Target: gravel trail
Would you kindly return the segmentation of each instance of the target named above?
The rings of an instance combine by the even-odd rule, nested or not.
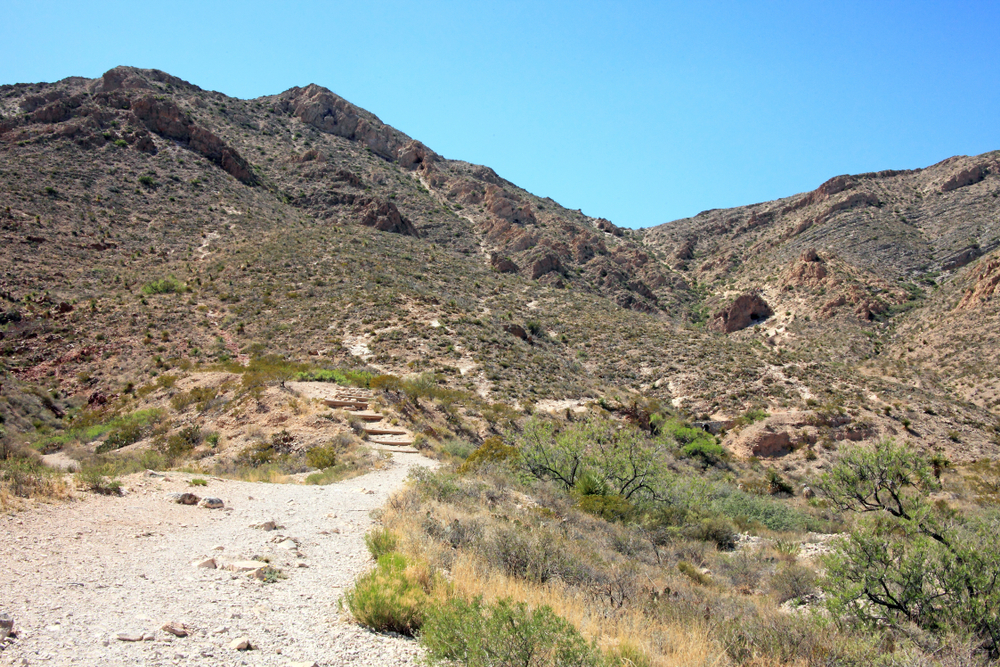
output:
[[[419,650],[412,639],[374,634],[342,619],[336,602],[358,573],[372,565],[362,538],[373,522],[368,514],[402,486],[411,466],[435,467],[437,463],[418,454],[396,453],[387,468],[329,486],[252,483],[210,478],[207,487],[188,486],[193,475],[167,472],[164,477],[132,476],[125,481],[129,492],[123,497],[101,497],[83,493],[75,502],[42,505],[0,518],[0,610],[13,615],[18,637],[0,653],[0,665],[415,665]],[[273,583],[258,582],[251,574],[224,569],[230,562],[267,559],[286,576]],[[168,492],[189,492],[223,499],[227,508],[214,510],[171,502]],[[179,638],[161,629],[167,623],[184,624],[191,634]],[[253,650],[239,651],[229,645],[241,637],[248,638]],[[211,570],[196,565],[213,557],[221,567]],[[252,527],[271,520],[280,527],[270,531]]]

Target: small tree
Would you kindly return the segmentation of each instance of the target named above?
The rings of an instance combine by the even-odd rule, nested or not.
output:
[[[972,631],[994,658],[1000,648],[1000,551],[995,548],[996,535],[1000,533],[1000,518],[995,515],[967,517],[933,505],[927,500],[927,492],[939,488],[930,463],[925,458],[889,440],[870,448],[856,447],[848,450],[818,486],[836,508],[867,515],[827,560],[827,576],[824,583],[833,611],[852,616],[867,624],[896,627],[909,622],[931,632]]]

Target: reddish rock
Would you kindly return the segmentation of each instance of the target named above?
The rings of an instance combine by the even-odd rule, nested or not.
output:
[[[562,268],[559,258],[553,254],[547,253],[533,263],[531,271],[531,279],[536,280],[544,275],[553,271],[561,272]]]
[[[963,187],[977,183],[983,180],[989,172],[985,165],[978,165],[961,170],[953,175],[940,186],[940,192],[945,193]]]
[[[606,232],[619,237],[623,236],[623,232],[621,228],[618,227],[609,221],[603,218],[599,218],[596,222],[596,225],[599,230]]]
[[[410,221],[401,215],[394,203],[381,200],[369,200],[359,208],[359,223],[386,232],[401,234],[417,237],[419,235],[416,229]]]
[[[524,328],[516,324],[508,324],[503,327],[506,332],[525,341],[530,342],[530,337]]]
[[[729,306],[715,313],[709,326],[712,330],[729,333],[745,328],[764,320],[771,316],[773,312],[767,303],[758,294],[744,294],[739,297]]]
[[[159,100],[149,94],[132,101],[131,108],[136,117],[151,131],[173,140],[188,143],[190,149],[200,154],[216,164],[245,184],[252,185],[258,182],[248,162],[235,150],[211,132],[190,122],[177,105],[167,100]]]
[[[516,201],[505,191],[498,187],[490,185],[487,189],[484,204],[487,211],[498,218],[517,225],[534,224],[536,219],[529,204]]]
[[[494,253],[491,258],[491,265],[494,271],[501,273],[516,273],[519,271],[519,267],[508,257]]]
[[[403,168],[412,170],[429,161],[434,161],[438,156],[420,142],[413,140],[398,150],[398,154],[397,161]]]

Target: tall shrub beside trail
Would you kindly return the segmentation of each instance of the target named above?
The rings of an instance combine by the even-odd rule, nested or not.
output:
[[[874,627],[903,627],[912,624],[932,633],[972,633],[993,659],[1000,657],[1000,549],[996,549],[996,537],[1000,532],[1000,516],[992,512],[970,517],[930,503],[926,494],[940,487],[926,458],[890,441],[883,441],[870,448],[851,447],[825,477],[820,487],[832,504],[839,509],[866,515],[826,563],[828,574],[824,584],[833,611]]]

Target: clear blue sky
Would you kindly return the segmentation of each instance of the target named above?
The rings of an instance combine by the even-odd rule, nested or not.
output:
[[[246,99],[313,82],[327,87],[448,157],[484,164],[534,193],[629,227],[649,226],[715,208],[754,203],[809,190],[835,174],[926,166],[952,155],[1000,150],[1000,2],[585,2],[240,2],[68,2],[4,0],[0,30],[0,79],[1,83],[52,81],[71,75],[95,77],[119,63],[161,69],[206,88]]]

